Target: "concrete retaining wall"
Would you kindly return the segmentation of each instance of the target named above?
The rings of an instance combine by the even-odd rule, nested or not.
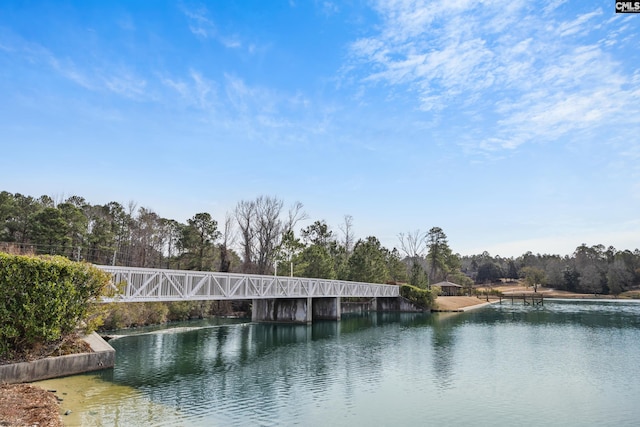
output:
[[[24,362],[6,365],[0,365],[0,383],[9,383],[7,384],[30,382],[111,368],[115,365],[115,350],[105,341],[100,336],[94,332],[83,339],[91,346],[93,353],[85,353],[46,358],[30,362]]]
[[[388,298],[377,298],[377,311],[388,312],[421,312],[430,311],[430,309],[426,309],[422,307],[416,305],[406,298],[400,297]]]

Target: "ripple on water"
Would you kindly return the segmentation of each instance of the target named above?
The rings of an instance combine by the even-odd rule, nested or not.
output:
[[[79,375],[70,377],[47,380],[35,383],[35,385],[50,390],[56,390],[56,395],[64,400],[61,403],[61,414],[70,411],[69,415],[62,416],[65,427],[147,425],[179,425],[181,417],[174,408],[161,405],[146,398],[143,393],[133,388],[104,381],[97,375]]]
[[[451,316],[429,316],[406,323],[381,321],[373,317],[342,321],[337,328],[310,332],[308,327],[248,325],[116,339],[118,358],[115,370],[97,376],[71,377],[52,387],[64,392],[76,387],[83,402],[73,415],[82,417],[74,425],[232,426],[237,425],[413,425],[436,424],[527,425],[536,424],[567,425],[602,424],[629,425],[640,417],[634,398],[640,393],[640,331],[634,324],[633,306],[619,318],[606,307],[598,314],[590,316],[588,307],[557,307],[547,305],[542,309],[503,306]],[[63,385],[72,378],[83,378],[78,386]]]

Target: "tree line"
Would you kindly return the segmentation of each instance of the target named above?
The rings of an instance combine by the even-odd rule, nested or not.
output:
[[[252,200],[241,200],[220,224],[207,212],[197,213],[184,223],[160,216],[152,210],[130,202],[126,205],[113,201],[103,205],[94,205],[77,195],[58,201],[48,196],[34,197],[2,191],[0,199],[0,249],[59,255],[96,264],[282,275],[349,280],[378,283],[405,282],[424,289],[445,279],[466,287],[506,279],[524,279],[534,285],[544,284],[568,291],[617,294],[640,285],[640,251],[618,251],[612,247],[580,245],[571,256],[525,254],[516,258],[503,258],[486,253],[463,257],[453,252],[442,229],[434,226],[425,233],[418,231],[399,234],[398,248],[386,249],[374,235],[356,240],[352,216],[346,215],[335,230],[323,220],[315,220],[304,228],[300,225],[309,218],[299,201],[285,208],[284,201],[276,197],[260,196]]]
[[[618,295],[626,291],[638,289],[640,285],[640,250],[618,250],[612,246],[606,247],[601,244],[590,246],[581,243],[572,254],[563,256],[557,255],[526,253],[516,258],[503,258],[499,256],[492,256],[486,252],[479,255],[461,257],[462,271],[478,283],[492,283],[500,278],[513,279],[523,279],[532,286],[543,285],[556,289],[581,293]]]

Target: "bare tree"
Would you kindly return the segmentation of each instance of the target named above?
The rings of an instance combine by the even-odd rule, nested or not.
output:
[[[350,215],[344,215],[344,222],[339,227],[342,232],[344,236],[343,242],[345,249],[347,257],[349,257],[353,248],[355,237],[354,239],[353,226],[353,217]]]
[[[182,235],[182,229],[184,226],[175,220],[169,219],[162,219],[162,228],[164,237],[166,256],[169,261],[177,254],[181,253],[180,239]]]
[[[298,222],[308,217],[304,212],[302,203],[296,201],[289,210],[287,218],[283,220],[281,216],[284,201],[276,197],[260,196],[252,201],[240,201],[235,210],[235,216],[239,229],[240,246],[244,257],[243,262],[243,272],[255,272],[259,274],[266,274],[276,259],[278,250],[284,234],[292,231]]]
[[[133,218],[134,217],[137,210],[137,202],[130,200],[128,203],[128,215]]]
[[[254,225],[256,214],[256,205],[255,201],[240,201],[235,208],[235,217],[240,230],[240,244],[243,255],[243,272],[247,273],[252,271],[253,266],[253,261],[255,234]]]
[[[283,232],[293,231],[297,223],[304,220],[308,219],[308,215],[303,210],[303,204],[297,200],[289,209],[287,222],[285,225]]]
[[[143,267],[148,267],[159,266],[162,261],[162,250],[164,245],[163,236],[161,232],[161,218],[149,208],[139,207],[136,217],[132,218],[131,229],[131,245],[130,252],[132,265]]]
[[[258,274],[265,274],[275,259],[276,250],[279,245],[283,230],[283,224],[280,215],[283,205],[283,201],[274,197],[264,196],[259,196],[255,202],[255,230],[257,247],[257,251],[256,261]]]
[[[412,232],[400,233],[398,236],[400,243],[400,248],[406,255],[409,260],[409,282],[414,286],[421,288],[427,288],[429,281],[426,272],[426,263],[424,256],[427,247],[426,238],[426,234],[421,232],[419,229]]]
[[[426,247],[426,242],[425,237],[427,236],[418,229],[412,232],[400,233],[398,236],[400,243],[400,248],[406,255],[408,257],[412,259],[421,258],[423,257]]]
[[[221,238],[221,243],[219,244],[220,254],[220,272],[229,272],[230,270],[231,261],[228,252],[230,247],[232,247],[235,243],[236,237],[236,233],[234,227],[234,218],[231,213],[227,212],[225,216],[225,220],[223,226]]]

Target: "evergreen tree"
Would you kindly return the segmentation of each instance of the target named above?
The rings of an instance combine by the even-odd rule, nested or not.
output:
[[[364,240],[360,240],[356,243],[352,254],[348,262],[349,280],[372,283],[386,283],[389,279],[389,272],[387,267],[385,250],[381,245],[377,238],[373,236],[369,236]]]

